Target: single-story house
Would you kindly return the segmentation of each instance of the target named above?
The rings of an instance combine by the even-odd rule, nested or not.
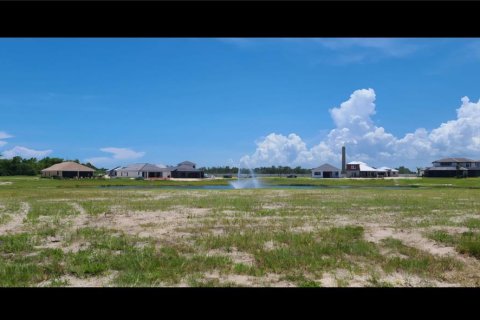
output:
[[[113,169],[108,172],[111,177],[145,178],[145,179],[154,178],[170,178],[171,174],[169,168],[162,168],[156,165],[147,163],[136,163],[138,164],[133,164],[123,167]]]
[[[378,170],[379,170],[378,174],[379,176],[381,175],[385,177],[397,177],[399,176],[399,172],[398,170],[387,167],[384,166],[377,169]]]
[[[312,178],[339,178],[341,170],[329,164],[324,164],[316,168],[312,169]]]
[[[120,166],[118,166],[112,169],[108,170],[107,170],[106,174],[110,177],[116,177],[117,175],[117,170],[123,168]]]
[[[204,171],[197,169],[196,168],[196,164],[192,162],[188,161],[185,161],[180,163],[175,167],[167,167],[168,170],[170,170],[172,179],[173,178],[204,178]]]
[[[59,163],[45,169],[41,170],[41,177],[51,177],[72,178],[89,178],[93,177],[95,170],[86,166],[79,164],[79,163],[67,161],[65,162]]]
[[[433,166],[424,169],[423,176],[428,177],[454,177],[458,176],[467,177],[480,177],[480,161],[478,161],[466,158],[445,158],[438,160],[432,162]]]

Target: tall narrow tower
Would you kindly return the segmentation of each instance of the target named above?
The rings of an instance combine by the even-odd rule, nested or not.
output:
[[[345,146],[342,146],[342,169],[341,173],[344,174],[346,173],[346,150]]]

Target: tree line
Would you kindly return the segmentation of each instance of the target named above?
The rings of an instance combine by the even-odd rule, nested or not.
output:
[[[299,166],[292,168],[288,166],[273,166],[269,167],[258,167],[253,169],[254,174],[310,174],[311,169],[306,169]],[[225,166],[221,166],[215,167],[204,167],[198,168],[206,173],[211,174],[237,174],[240,168],[233,166],[235,167]],[[245,168],[241,168],[239,173],[245,174],[249,174],[250,170]]]
[[[60,158],[53,158],[47,157],[40,160],[33,158],[28,159],[17,156],[10,159],[0,159],[0,176],[4,176],[25,175],[30,176],[39,175],[43,169],[47,168],[55,164],[60,163],[66,161],[71,161],[79,163],[96,170],[96,173],[101,173],[107,170],[103,168],[98,168],[90,163],[80,163],[79,159],[73,160],[67,160]]]
[[[281,175],[284,174],[310,174],[312,169],[302,168],[298,166],[294,168],[287,166],[272,166],[270,167],[258,167],[253,169],[255,174],[277,174]],[[203,167],[199,169],[209,174],[237,174],[239,169],[238,167],[222,166],[214,167]],[[396,168],[400,174],[413,174],[416,173],[403,166],[399,166],[401,167]],[[248,174],[250,173],[249,169],[243,168],[241,170],[241,174]]]

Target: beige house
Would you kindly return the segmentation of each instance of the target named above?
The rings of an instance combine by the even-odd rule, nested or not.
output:
[[[75,162],[63,162],[54,165],[41,171],[41,177],[52,177],[73,178],[89,178],[93,177],[95,170],[86,166],[79,164]]]

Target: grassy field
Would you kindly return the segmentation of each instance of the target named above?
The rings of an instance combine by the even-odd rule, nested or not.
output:
[[[199,182],[118,180],[54,180],[31,177],[0,177],[0,286],[303,286],[480,286],[480,179],[381,179],[377,180],[286,178],[264,178],[265,185],[315,185],[328,187],[315,189],[274,189],[213,190],[154,188],[164,186],[227,185],[229,180],[207,180]],[[147,186],[153,188],[125,189],[107,186]],[[351,188],[327,188],[343,185]]]

